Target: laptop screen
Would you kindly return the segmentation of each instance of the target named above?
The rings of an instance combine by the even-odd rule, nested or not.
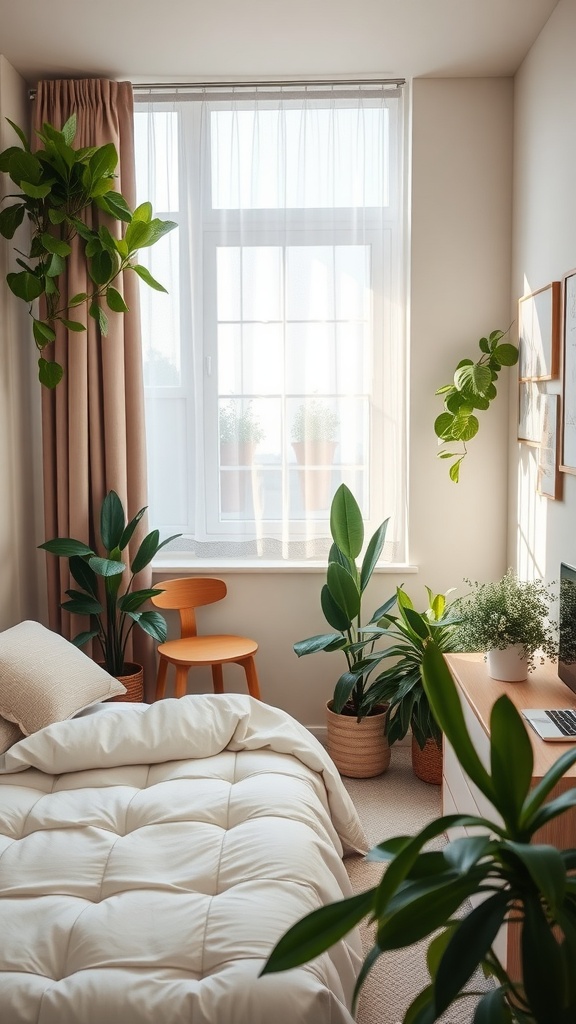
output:
[[[576,693],[576,568],[561,562],[560,580],[558,676]]]

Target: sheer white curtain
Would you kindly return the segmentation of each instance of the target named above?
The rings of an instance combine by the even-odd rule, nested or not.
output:
[[[298,560],[324,558],[329,546],[329,505],[337,485],[346,481],[361,505],[368,530],[390,516],[386,557],[393,562],[406,557],[405,370],[401,92],[384,88],[298,88],[249,91],[240,87],[227,93],[188,92],[168,97],[136,96],[135,131],[139,196],[150,199],[159,215],[179,221],[180,228],[149,252],[149,270],[168,288],[168,295],[146,289],[141,296],[143,324],[151,519],[165,531],[185,534],[177,545],[194,557]]]

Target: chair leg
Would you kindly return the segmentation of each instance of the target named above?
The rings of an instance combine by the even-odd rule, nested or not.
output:
[[[223,675],[222,664],[213,664],[212,669],[213,689],[215,694],[220,694],[224,693]]]
[[[155,700],[163,699],[165,695],[166,680],[168,665],[167,661],[161,654],[159,657],[159,661],[156,687]]]
[[[251,656],[239,662],[245,670],[247,683],[249,694],[256,699],[261,699],[259,683],[254,658]]]
[[[190,666],[184,665],[177,665],[176,668],[175,693],[175,698],[180,698],[186,695],[187,689],[187,680]]]

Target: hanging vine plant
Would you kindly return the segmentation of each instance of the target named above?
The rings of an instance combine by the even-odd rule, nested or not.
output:
[[[31,224],[31,239],[28,254],[16,249],[19,271],[7,273],[6,280],[13,294],[28,303],[35,343],[39,351],[39,380],[47,388],[54,388],[62,378],[63,368],[58,362],[44,358],[43,350],[56,339],[56,326],[59,322],[70,332],[84,332],[87,326],[71,313],[74,308],[85,306],[104,336],[108,330],[108,311],[124,314],[128,308],[117,285],[124,271],[133,271],[148,285],[159,291],[167,291],[138,260],[139,251],[154,244],[178,225],[153,217],[151,204],[146,202],[132,212],[123,196],[113,189],[118,156],[113,143],[97,147],[73,148],[78,118],[73,114],[59,131],[47,122],[37,134],[42,146],[34,152],[23,130],[8,119],[23,145],[6,148],[0,155],[0,171],[7,173],[19,191],[3,198],[15,201],[0,211],[0,234],[10,240],[26,218]],[[62,297],[60,284],[77,235],[81,240],[91,289],[66,299]],[[89,212],[99,210],[110,216],[118,225],[117,238],[106,225],[89,227]],[[36,300],[45,298],[45,317],[35,315]]]
[[[475,437],[479,429],[478,411],[486,411],[497,396],[496,381],[502,367],[515,365],[518,360],[518,348],[510,342],[501,343],[508,331],[495,330],[479,340],[480,358],[475,361],[469,358],[462,359],[456,368],[452,383],[440,387],[434,394],[444,396],[444,411],[435,419],[434,428],[440,444],[445,445],[438,453],[438,459],[454,459],[449,469],[450,478],[454,483],[459,481],[460,467],[468,451],[467,443]],[[461,447],[453,451],[459,441]]]

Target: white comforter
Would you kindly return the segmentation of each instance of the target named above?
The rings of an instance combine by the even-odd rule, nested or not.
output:
[[[285,713],[242,695],[190,696],[133,708],[108,706],[106,712],[55,724],[17,743],[0,760],[0,1021],[4,1024],[288,1024],[350,1024],[350,996],[361,958],[357,932],[311,963],[286,973],[257,977],[274,943],[291,924],[319,905],[351,894],[341,855],[346,850],[365,850],[365,839],[357,815],[328,756],[308,732]]]

